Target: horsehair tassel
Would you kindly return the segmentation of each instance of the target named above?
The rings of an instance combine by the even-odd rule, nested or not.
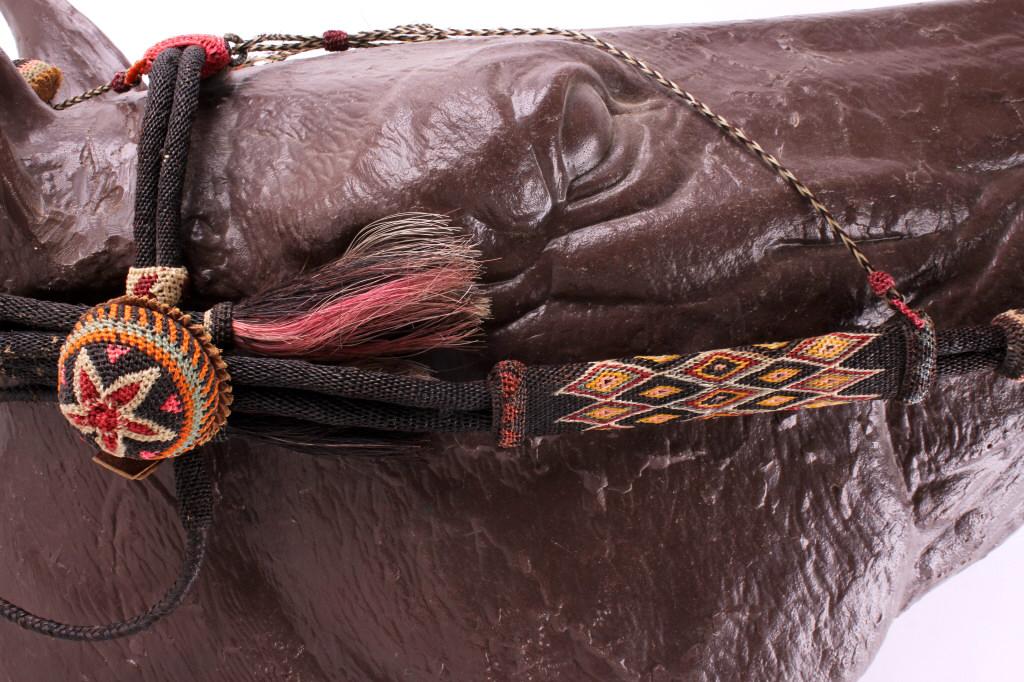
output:
[[[451,223],[447,216],[425,213],[402,213],[374,222],[363,229],[340,258],[304,276],[235,304],[232,328],[235,345],[244,351],[264,355],[337,361],[412,355],[436,349],[463,346],[473,338],[490,309],[477,284],[482,265],[475,241]]]

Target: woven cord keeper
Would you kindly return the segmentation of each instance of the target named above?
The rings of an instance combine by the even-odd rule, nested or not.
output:
[[[1013,309],[1000,314],[992,320],[992,324],[1000,328],[1006,336],[1006,352],[1003,360],[997,369],[1000,373],[1009,378],[1019,381],[1024,381],[1024,309]]]
[[[210,335],[213,343],[219,349],[229,349],[233,344],[233,304],[228,301],[217,304],[203,314],[203,325]]]
[[[127,296],[150,299],[154,300],[169,306],[176,306],[181,299],[188,276],[187,270],[182,267],[153,266],[142,268],[130,268],[127,276],[126,291]]]
[[[935,382],[937,371],[937,343],[934,323],[927,314],[916,312],[916,319],[923,322],[923,326],[918,327],[916,321],[906,318],[899,318],[905,332],[906,346],[905,369],[899,393],[896,399],[903,403],[914,404],[921,402]]]
[[[498,446],[502,448],[511,448],[521,445],[525,436],[527,396],[523,382],[527,369],[526,365],[518,361],[511,360],[498,362],[491,371],[488,380],[492,398],[492,428],[498,439]]]

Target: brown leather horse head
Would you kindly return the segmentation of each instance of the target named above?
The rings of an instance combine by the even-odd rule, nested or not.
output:
[[[988,376],[948,380],[919,406],[871,404],[629,432],[537,439],[517,451],[497,451],[489,435],[438,438],[429,457],[377,461],[317,458],[236,441],[216,448],[220,498],[209,563],[196,594],[177,614],[135,639],[85,646],[42,641],[11,627],[0,630],[10,679],[123,676],[159,679],[280,677],[290,679],[854,679],[870,661],[892,619],[916,597],[987,552],[1020,525],[1024,507],[1024,388]],[[646,352],[679,352],[813,334],[886,319],[846,252],[821,230],[801,202],[756,161],[639,74],[597,50],[554,38],[464,40],[354,51],[233,72],[205,84],[186,183],[187,256],[199,296],[232,299],[337,256],[360,226],[398,210],[450,212],[482,242],[494,312],[483,349],[467,361],[470,374],[501,358],[554,362]],[[990,0],[707,27],[622,29],[598,34],[653,63],[772,149],[819,192],[848,229],[941,326],[982,323],[1023,300],[1024,80],[1024,9],[1017,0]],[[154,484],[127,484],[99,471],[52,405],[0,409],[3,509],[1,590],[40,612],[81,622],[133,611],[169,580],[180,550],[172,502],[161,474]],[[133,164],[145,92],[111,95],[56,113],[37,100],[6,57],[0,57],[0,287],[7,291],[87,301],[115,292],[129,264]],[[61,0],[0,2],[23,53],[64,67],[69,93],[105,80],[126,61],[95,27]]]

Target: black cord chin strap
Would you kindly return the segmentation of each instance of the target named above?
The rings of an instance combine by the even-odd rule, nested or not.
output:
[[[79,641],[106,641],[133,634],[144,630],[179,606],[197,578],[205,556],[208,534],[212,519],[212,480],[203,451],[197,451],[174,461],[174,468],[180,521],[186,533],[184,559],[180,574],[173,585],[159,601],[137,616],[101,625],[73,625],[38,616],[0,597],[0,616],[30,631],[60,639]]]
[[[205,61],[205,51],[193,45],[183,50],[175,48],[165,50],[154,60],[148,101],[139,145],[135,227],[137,255],[136,266],[181,266],[180,205],[191,129],[198,101],[200,74]],[[38,616],[0,597],[0,616],[28,630],[55,638],[79,641],[105,641],[133,634],[145,629],[180,605],[197,578],[205,556],[208,534],[212,519],[212,480],[204,452],[199,449],[173,461],[180,522],[185,532],[185,556],[179,576],[163,597],[144,612],[128,619],[100,625],[72,625]]]

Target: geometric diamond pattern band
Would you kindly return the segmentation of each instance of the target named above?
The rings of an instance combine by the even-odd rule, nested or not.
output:
[[[556,421],[588,429],[627,428],[643,424],[660,424],[672,421],[820,407],[876,398],[879,393],[866,382],[884,370],[880,368],[847,367],[843,364],[880,335],[875,333],[833,333],[794,342],[758,344],[740,349],[715,350],[688,355],[639,356],[627,359],[586,363],[579,374],[557,389],[556,395],[579,397],[586,402]]]
[[[899,322],[871,330],[831,333],[792,341],[757,344],[685,354],[645,355],[601,361],[552,366],[524,366],[513,362],[499,363],[497,376],[516,374],[514,395],[499,397],[499,403],[514,404],[518,428],[504,435],[508,442],[517,442],[524,437],[575,431],[621,429],[691,420],[818,408],[882,398],[900,398],[907,376],[909,339],[916,332]],[[501,404],[495,404],[495,415],[504,415]]]

